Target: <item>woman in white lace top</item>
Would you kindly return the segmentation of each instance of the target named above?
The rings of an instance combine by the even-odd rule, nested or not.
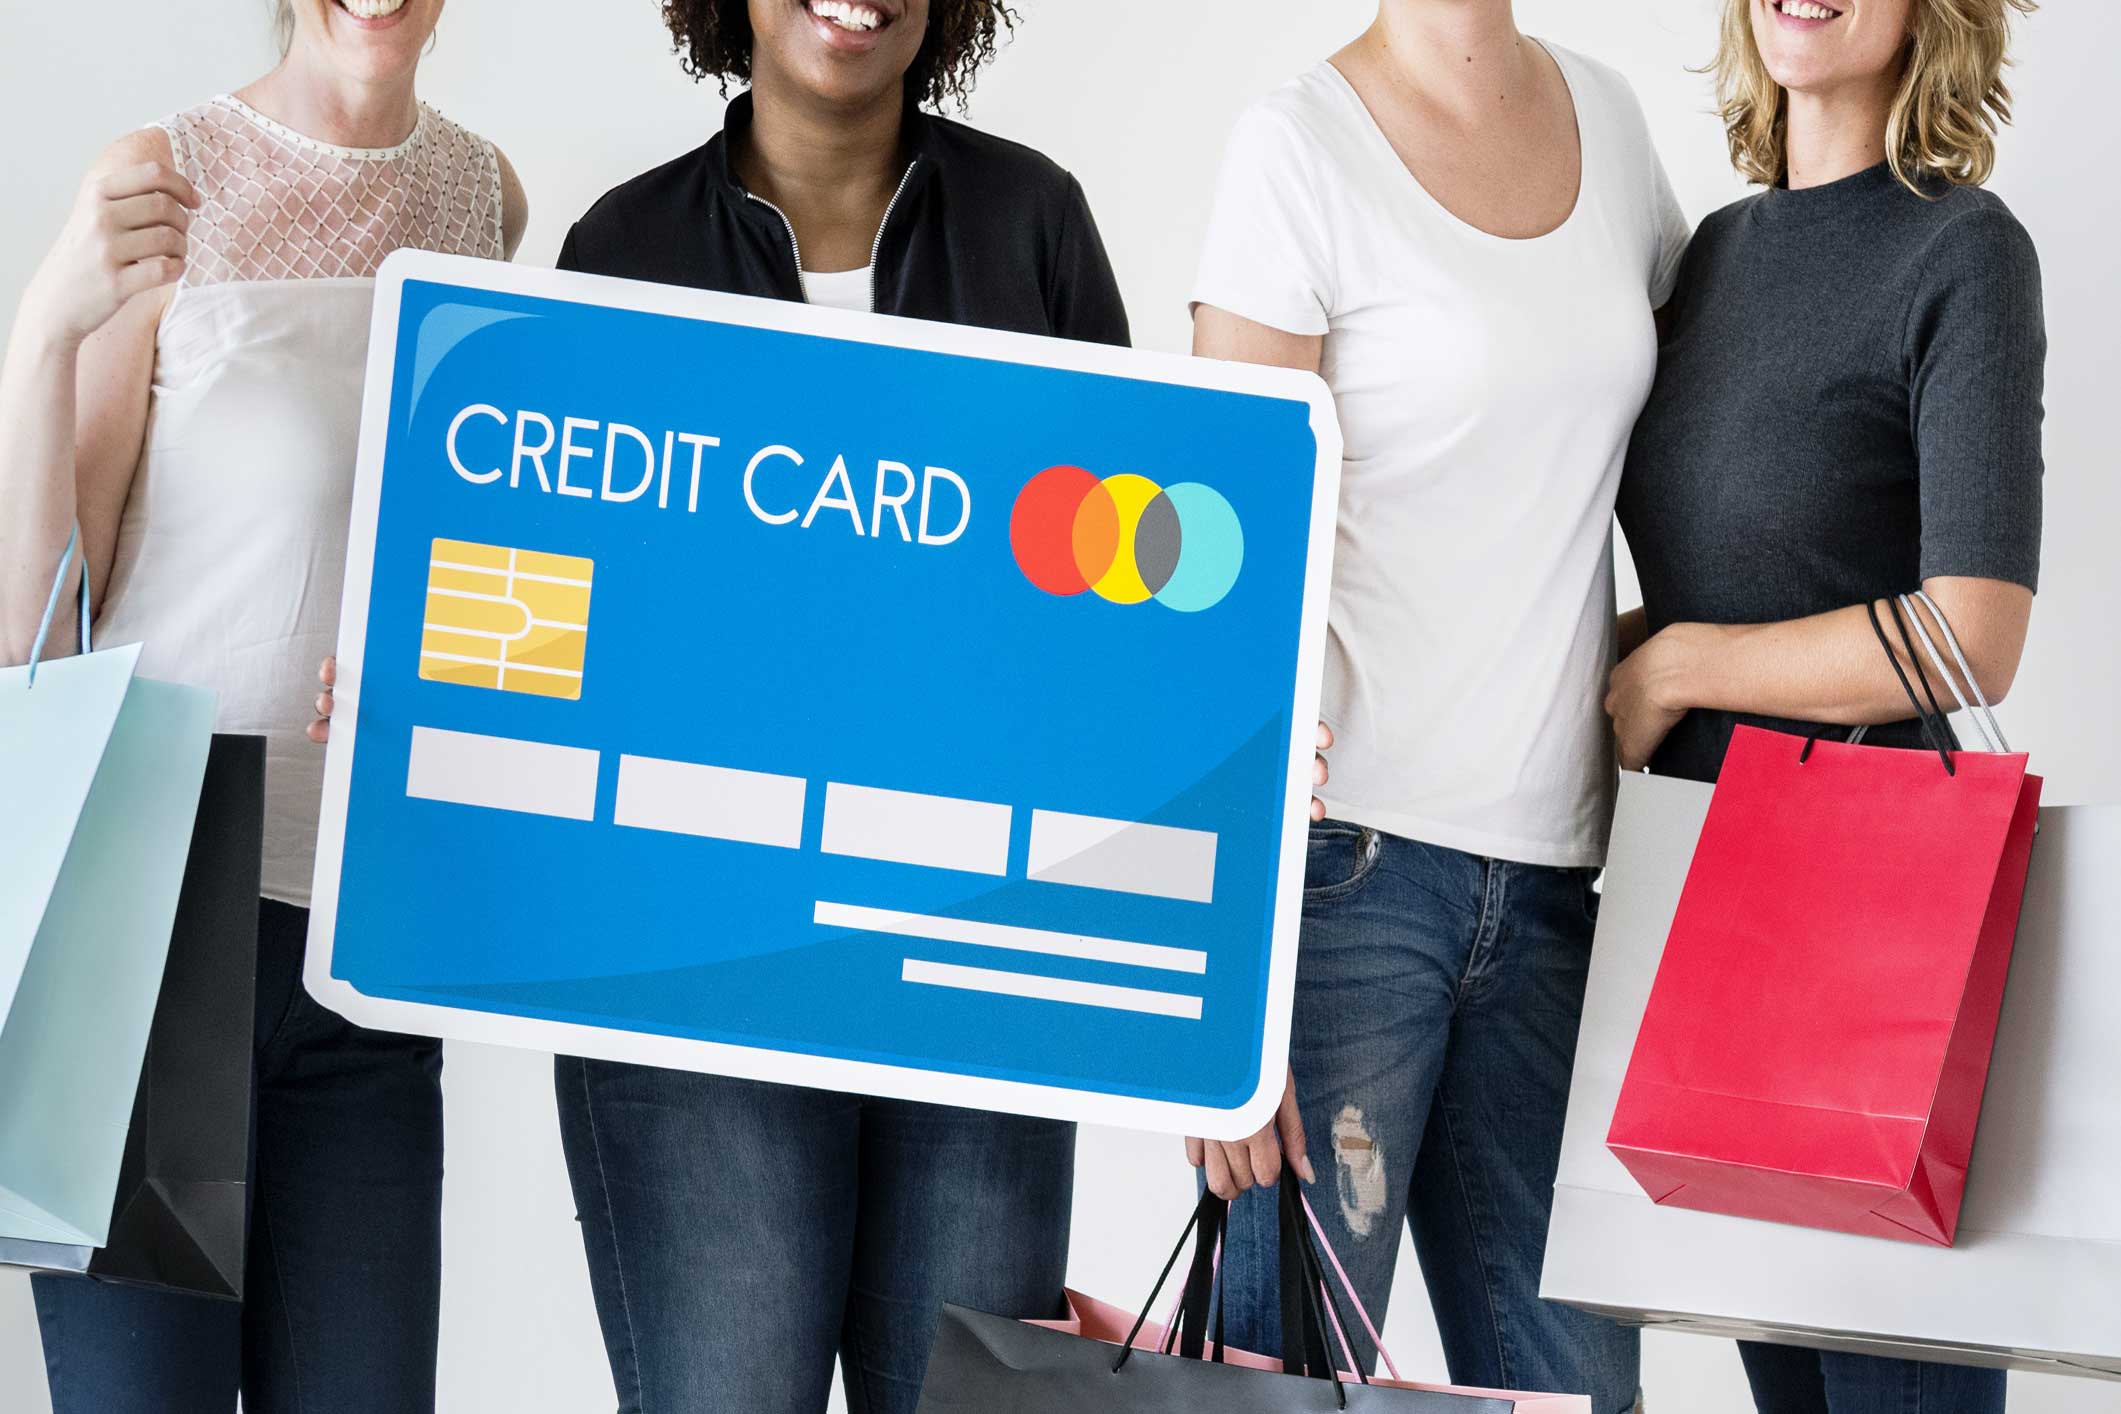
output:
[[[265,78],[120,139],[92,170],[57,245],[24,294],[0,380],[0,651],[23,662],[53,571],[78,520],[100,644],[142,642],[141,672],[215,689],[221,730],[265,736],[268,768],[257,996],[256,1119],[250,1241],[243,1306],[63,1279],[39,1280],[37,1298],[56,1413],[232,1410],[240,1383],[245,1410],[421,1411],[433,1408],[442,1144],[438,1043],[364,1031],[315,1005],[299,985],[323,752],[304,737],[311,714],[296,686],[330,650],[337,616],[373,279],[385,255],[408,246],[502,259],[512,254],[527,217],[520,186],[496,148],[417,101],[414,75],[445,0],[279,0],[286,56]],[[73,642],[74,624],[59,622],[50,642]]]

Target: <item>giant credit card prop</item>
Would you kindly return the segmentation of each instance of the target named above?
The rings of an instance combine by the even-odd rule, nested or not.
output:
[[[339,695],[320,832],[307,982],[318,999],[364,1025],[848,1090],[1233,1137],[1262,1123],[1283,1083],[1340,445],[1324,385],[1305,375],[412,253],[391,257],[378,283],[341,629]]]

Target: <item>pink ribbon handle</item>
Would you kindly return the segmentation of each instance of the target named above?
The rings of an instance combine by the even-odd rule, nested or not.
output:
[[[1299,1190],[1299,1197],[1320,1248],[1326,1257],[1361,1321],[1363,1327],[1383,1361],[1390,1378],[1396,1381],[1402,1378],[1352,1282],[1348,1277],[1306,1195]],[[1346,1352],[1348,1344],[1346,1333],[1339,1330],[1337,1314],[1333,1322]],[[1333,1304],[1329,1301],[1326,1307],[1330,1313]],[[1349,1352],[1348,1357],[1352,1367],[1353,1355]]]

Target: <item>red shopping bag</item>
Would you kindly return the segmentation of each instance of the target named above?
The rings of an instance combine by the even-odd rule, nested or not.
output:
[[[1889,749],[1819,742],[1741,726],[1734,734],[1678,907],[1610,1129],[1607,1144],[1657,1203],[1948,1247],[1953,1240],[2017,924],[2041,788],[2022,755]]]

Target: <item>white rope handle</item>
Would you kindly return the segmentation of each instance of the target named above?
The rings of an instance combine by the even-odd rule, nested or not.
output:
[[[1903,594],[1899,599],[1928,657],[1962,711],[1970,714],[1991,752],[2007,753],[2010,749],[1996,718],[1942,611],[1925,591],[1917,589],[1912,596]],[[1956,678],[1948,668],[1915,607],[1917,601],[1927,608],[1939,626],[1954,659],[1978,706],[1969,703]]]

